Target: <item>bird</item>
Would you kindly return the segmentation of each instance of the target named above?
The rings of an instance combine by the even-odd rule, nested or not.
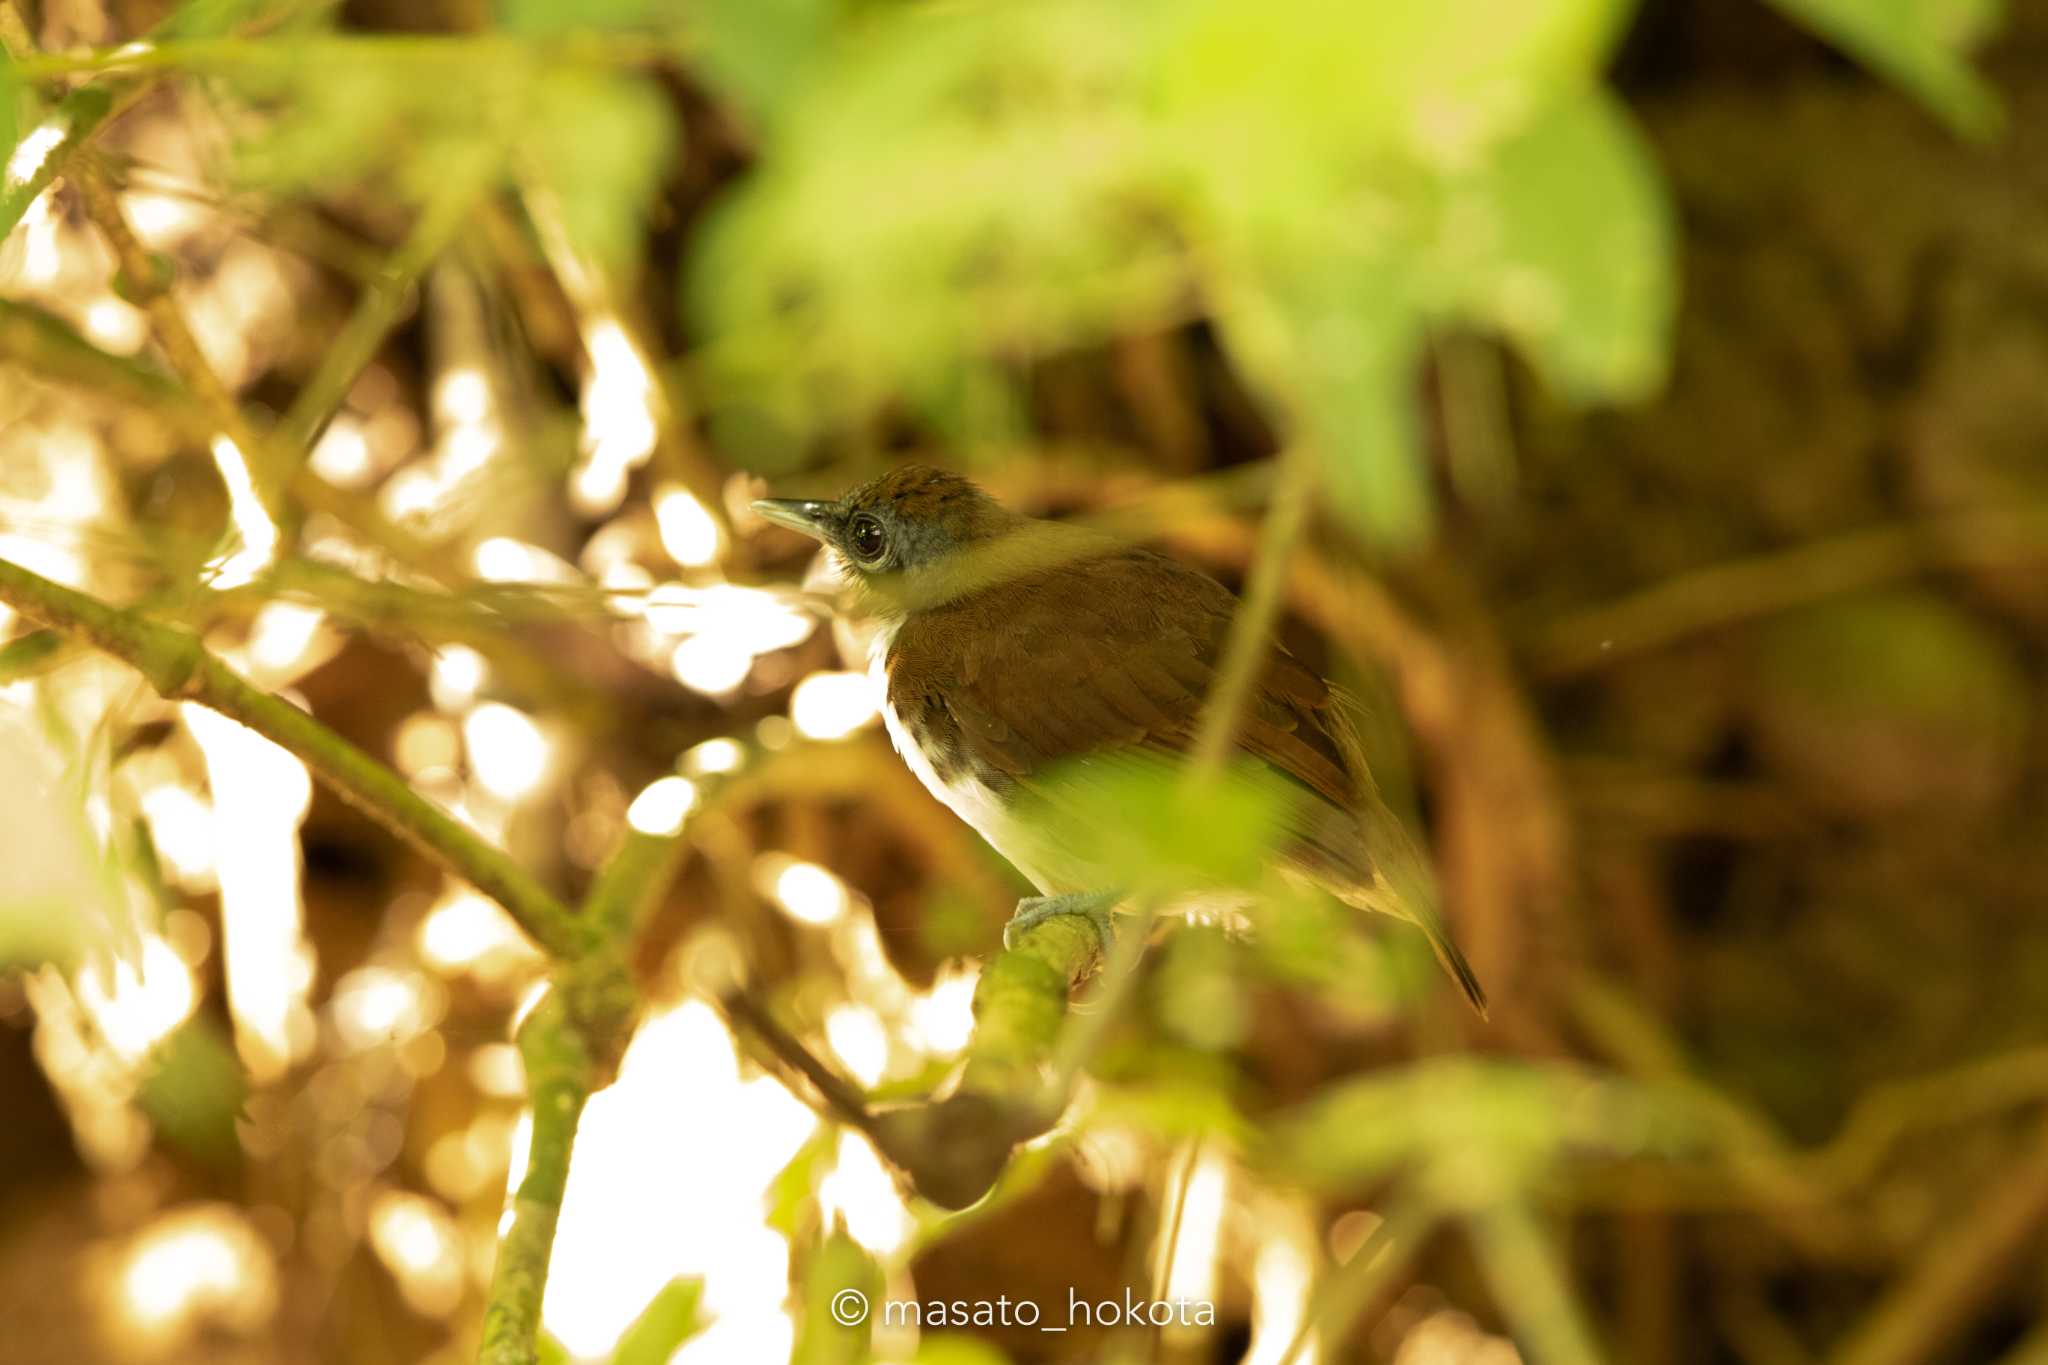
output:
[[[1042,894],[1021,900],[1004,938],[1056,914],[1083,915],[1108,941],[1114,933],[1111,909],[1124,898],[1110,870],[1077,850],[1100,844],[1059,823],[1048,783],[1077,764],[1155,763],[1170,770],[1188,762],[1221,661],[1238,599],[1216,579],[1170,556],[1069,523],[1025,517],[954,472],[912,463],[895,467],[834,500],[762,499],[751,504],[759,517],[821,541],[852,589],[855,609],[876,621],[868,665],[879,681],[883,723],[899,755],[926,788],[1018,869]],[[1379,795],[1358,743],[1347,696],[1276,641],[1270,642],[1233,734],[1234,756],[1259,766],[1291,796],[1282,818],[1282,869],[1354,907],[1387,914],[1417,926],[1475,1011],[1487,1015],[1486,993],[1441,919],[1429,862]]]

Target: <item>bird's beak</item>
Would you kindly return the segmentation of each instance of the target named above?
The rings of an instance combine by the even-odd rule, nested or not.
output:
[[[790,499],[765,499],[754,501],[751,505],[754,512],[766,520],[820,540],[825,539],[837,511],[837,504],[832,502]]]

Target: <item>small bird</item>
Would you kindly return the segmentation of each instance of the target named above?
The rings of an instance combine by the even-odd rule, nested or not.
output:
[[[1057,913],[1086,916],[1108,938],[1114,874],[1074,853],[1090,842],[1046,819],[1053,806],[1038,800],[1053,769],[1112,756],[1183,762],[1195,741],[1238,601],[1220,582],[1170,558],[1072,525],[1023,517],[956,474],[916,465],[899,467],[833,501],[761,500],[752,505],[763,518],[813,537],[829,548],[879,624],[869,662],[883,683],[885,724],[896,749],[924,785],[1024,874],[1043,894],[1020,902],[1011,933]],[[1345,903],[1404,919],[1419,927],[1475,1009],[1486,1014],[1485,992],[1439,918],[1429,865],[1375,790],[1340,692],[1275,642],[1238,718],[1234,748],[1282,777],[1294,797],[1285,818],[1285,867]]]

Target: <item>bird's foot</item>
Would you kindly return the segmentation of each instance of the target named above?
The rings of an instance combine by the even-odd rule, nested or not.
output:
[[[1014,949],[1023,932],[1056,916],[1071,915],[1085,919],[1096,929],[1102,953],[1107,956],[1115,941],[1113,909],[1123,895],[1117,891],[1090,891],[1049,896],[1027,897],[1020,900],[1012,917],[1004,926],[1004,947]]]

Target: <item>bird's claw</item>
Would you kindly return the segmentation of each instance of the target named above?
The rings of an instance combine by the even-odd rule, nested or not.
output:
[[[1107,957],[1115,941],[1113,908],[1121,898],[1121,893],[1113,891],[1091,891],[1049,896],[1026,897],[1020,900],[1013,915],[1004,927],[1003,937],[1005,949],[1015,949],[1024,931],[1057,916],[1072,915],[1085,919],[1096,929],[1102,953]]]

